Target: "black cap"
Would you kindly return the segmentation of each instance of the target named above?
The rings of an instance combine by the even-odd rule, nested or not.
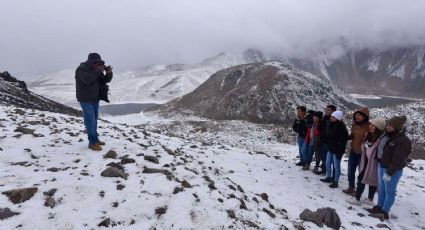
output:
[[[313,116],[319,117],[321,120],[323,117],[323,112],[319,111],[317,111],[313,113]]]
[[[104,64],[105,64],[105,61],[102,60],[100,55],[97,53],[90,53],[88,56],[87,63],[91,64],[98,63],[98,62]]]

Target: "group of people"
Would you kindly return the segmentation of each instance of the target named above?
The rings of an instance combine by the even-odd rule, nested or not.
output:
[[[366,210],[373,216],[382,220],[389,219],[389,212],[395,201],[397,187],[412,148],[411,141],[406,135],[406,116],[395,116],[388,120],[380,117],[370,119],[368,108],[362,108],[354,112],[351,127],[350,134],[344,121],[344,114],[333,105],[327,105],[323,112],[319,111],[307,110],[305,106],[297,106],[297,117],[294,122],[293,129],[297,134],[297,142],[299,149],[299,162],[295,164],[305,170],[309,170],[315,156],[314,174],[326,176],[319,180],[325,183],[329,183],[329,187],[333,189],[338,188],[341,171],[341,160],[346,151],[347,142],[351,141],[348,162],[348,188],[342,191],[352,197],[346,200],[353,205],[369,205],[374,207]],[[367,184],[369,190],[367,198],[360,199]],[[373,201],[376,191],[379,195],[376,206]],[[358,174],[356,184],[356,172]]]

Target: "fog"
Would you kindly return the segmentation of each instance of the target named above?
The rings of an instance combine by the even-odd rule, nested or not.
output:
[[[44,73],[73,68],[86,59],[89,52],[99,52],[104,60],[121,70],[138,68],[149,64],[170,63],[193,63],[223,51],[235,52],[250,48],[258,49],[268,54],[278,54],[292,56],[307,56],[318,49],[339,50],[340,45],[352,47],[386,48],[396,46],[421,45],[425,44],[425,1],[421,0],[398,1],[392,0],[319,0],[174,0],[159,0],[145,1],[123,0],[116,1],[86,0],[9,0],[0,0],[1,17],[0,24],[0,71],[8,70],[13,73]]]

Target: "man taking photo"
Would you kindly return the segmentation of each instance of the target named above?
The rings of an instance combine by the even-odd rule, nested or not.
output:
[[[102,150],[101,145],[105,145],[105,142],[99,141],[97,130],[97,125],[99,106],[99,101],[103,100],[107,101],[107,95],[108,87],[106,84],[112,80],[113,74],[111,66],[105,66],[105,61],[102,60],[100,55],[96,53],[89,53],[87,61],[80,64],[76,71],[75,77],[76,81],[76,97],[81,106],[83,112],[84,124],[87,132],[89,143],[88,147],[93,150],[98,151]]]

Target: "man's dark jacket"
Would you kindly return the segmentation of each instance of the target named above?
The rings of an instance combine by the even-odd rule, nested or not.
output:
[[[95,70],[87,63],[83,61],[77,69],[75,74],[76,84],[76,95],[78,102],[83,102],[96,103],[100,101],[98,100],[104,99],[105,90],[107,91],[109,86],[105,85],[112,80],[113,74],[108,72],[106,75],[101,72]]]

